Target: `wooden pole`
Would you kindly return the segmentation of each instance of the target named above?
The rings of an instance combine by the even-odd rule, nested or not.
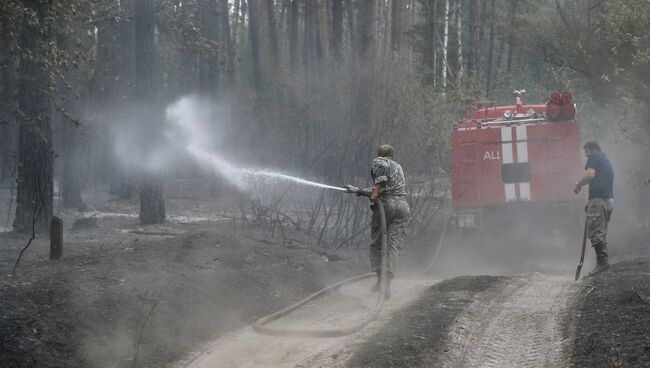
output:
[[[59,260],[62,258],[63,250],[63,222],[61,218],[56,217],[52,217],[50,228],[50,260]]]

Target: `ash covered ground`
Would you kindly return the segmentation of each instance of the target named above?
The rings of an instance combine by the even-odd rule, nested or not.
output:
[[[179,367],[190,354],[200,351],[208,342],[217,340],[338,280],[367,271],[366,244],[330,250],[316,236],[284,226],[280,229],[241,220],[236,200],[205,200],[206,192],[190,196],[169,196],[170,218],[166,225],[138,226],[137,201],[113,199],[100,188],[85,195],[91,211],[83,213],[62,213],[66,229],[64,259],[53,263],[47,259],[49,242],[39,235],[26,253],[15,275],[8,276],[20,250],[30,236],[0,233],[1,271],[0,294],[0,359],[3,367]],[[285,366],[339,367],[471,367],[508,358],[493,351],[509,349],[506,342],[499,346],[484,343],[492,338],[489,332],[467,334],[462,330],[487,331],[496,327],[487,324],[503,306],[521,312],[517,295],[544,298],[547,288],[527,288],[535,282],[556,285],[538,274],[521,275],[452,277],[470,270],[459,265],[453,273],[444,261],[429,277],[446,280],[425,289],[416,300],[400,307],[393,306],[380,322],[340,346],[334,345],[305,360],[290,362]],[[558,354],[558,361],[535,366],[609,367],[617,357],[627,367],[650,367],[650,264],[646,228],[631,229],[612,226],[612,253],[615,264],[608,272],[576,283],[560,280],[568,289],[557,296],[557,309],[547,308],[559,328],[544,334],[563,346],[549,351]],[[412,250],[431,251],[434,238],[422,240],[427,246],[406,244],[404,264],[421,254]],[[93,216],[94,220],[72,231],[74,218]],[[459,364],[460,349],[486,352],[470,354]],[[8,203],[8,189],[2,189],[2,204]],[[589,256],[584,275],[590,269]]]

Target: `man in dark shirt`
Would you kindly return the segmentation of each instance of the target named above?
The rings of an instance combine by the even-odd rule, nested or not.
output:
[[[611,163],[601,149],[599,145],[596,141],[589,141],[583,146],[587,160],[583,177],[575,185],[574,191],[577,195],[581,190],[581,186],[589,184],[589,200],[586,208],[587,216],[587,234],[595,251],[597,258],[597,264],[591,274],[602,272],[610,267],[608,260],[607,245],[607,233],[608,225],[613,209],[613,186],[614,172]]]

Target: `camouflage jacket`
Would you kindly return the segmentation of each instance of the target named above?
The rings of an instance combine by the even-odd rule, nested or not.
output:
[[[373,185],[383,183],[380,193],[381,197],[390,196],[407,196],[405,177],[401,166],[396,162],[386,157],[378,157],[373,160],[371,168],[371,174]]]

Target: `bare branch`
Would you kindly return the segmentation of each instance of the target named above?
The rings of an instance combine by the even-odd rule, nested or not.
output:
[[[42,194],[40,186],[40,181],[38,175],[36,177],[36,182],[35,191],[37,191],[38,197],[40,199],[40,203],[36,204],[33,211],[32,220],[32,233],[31,237],[21,251],[18,257],[12,270],[12,275],[15,275],[20,261],[23,255],[27,250],[30,246],[35,238],[36,228],[36,224],[41,214],[43,206],[43,201]]]
[[[135,342],[135,351],[133,360],[132,367],[136,367],[140,344],[144,330],[154,311],[156,307],[160,301],[158,298],[153,304],[142,324],[139,331],[138,337]]]

